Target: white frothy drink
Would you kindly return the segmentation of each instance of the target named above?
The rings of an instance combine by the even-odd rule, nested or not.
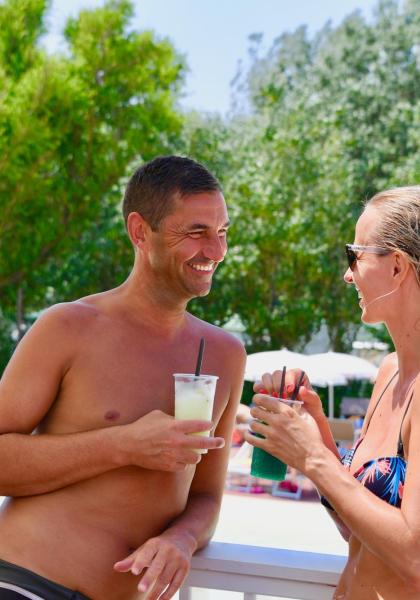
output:
[[[175,418],[180,419],[195,419],[211,421],[212,417],[215,392],[218,377],[213,375],[174,374],[175,382]],[[209,436],[210,431],[198,432],[191,435]],[[195,449],[200,453],[207,453],[207,449]]]

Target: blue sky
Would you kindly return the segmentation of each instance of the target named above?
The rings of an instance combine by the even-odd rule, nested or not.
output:
[[[178,51],[186,55],[189,70],[182,106],[202,111],[226,113],[230,105],[230,83],[237,71],[239,60],[247,62],[248,36],[256,32],[265,34],[263,48],[268,49],[275,38],[285,31],[292,31],[301,24],[307,24],[310,33],[316,32],[330,19],[336,26],[346,16],[358,8],[367,19],[371,18],[378,0],[164,0],[134,0],[135,16],[132,25],[136,30],[153,29],[159,37],[169,37]],[[93,8],[104,4],[102,0],[54,0],[48,18],[50,32],[43,43],[52,53],[62,47],[61,32],[68,16],[77,14],[81,8]]]

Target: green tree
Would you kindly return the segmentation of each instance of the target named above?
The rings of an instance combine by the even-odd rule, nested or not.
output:
[[[168,41],[159,39],[151,32],[135,32],[129,27],[133,8],[127,0],[111,0],[98,9],[81,12],[77,18],[68,20],[65,33],[68,46],[66,54],[50,56],[39,46],[39,38],[45,30],[46,2],[41,0],[6,0],[0,7],[0,163],[2,174],[0,185],[0,296],[4,319],[12,319],[19,295],[24,315],[50,302],[65,299],[118,283],[128,268],[131,247],[125,241],[121,219],[117,218],[124,178],[133,165],[171,149],[181,132],[182,118],[174,107],[183,81],[184,62]]]
[[[196,309],[205,317],[223,322],[233,314],[239,315],[251,337],[251,349],[287,346],[299,349],[322,324],[326,325],[332,347],[336,350],[348,350],[360,324],[355,292],[341,279],[345,270],[344,243],[353,240],[355,224],[364,200],[380,189],[400,184],[416,183],[419,177],[419,75],[420,1],[412,0],[400,9],[396,1],[379,1],[373,22],[368,23],[356,12],[334,29],[328,23],[312,40],[304,27],[280,36],[265,55],[260,54],[261,36],[252,36],[252,65],[246,77],[239,77],[239,94],[246,94],[251,112],[231,121],[227,142],[225,132],[211,130],[213,148],[219,148],[230,171],[222,170],[222,179],[233,218],[229,255],[216,280],[217,299],[214,294]],[[247,106],[242,99],[236,106]]]

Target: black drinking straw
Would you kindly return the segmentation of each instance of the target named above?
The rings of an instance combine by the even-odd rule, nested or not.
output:
[[[281,400],[283,397],[285,384],[286,366],[284,366],[282,372],[281,382],[280,386],[279,397]]]
[[[291,398],[291,400],[296,400],[298,393],[303,381],[305,374],[305,373],[302,369],[300,377],[296,386],[293,391]]]
[[[195,376],[200,376],[202,363],[204,349],[205,345],[205,341],[204,338],[201,338],[197,360],[195,372]]]

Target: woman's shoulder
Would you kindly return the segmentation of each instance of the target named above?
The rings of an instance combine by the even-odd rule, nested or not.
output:
[[[365,422],[369,423],[371,417],[375,409],[378,402],[384,391],[397,372],[398,370],[398,361],[397,354],[393,352],[384,357],[380,365],[374,385],[369,405],[365,417]]]
[[[420,455],[419,451],[420,429],[420,372],[416,378],[412,390],[412,394],[410,394],[410,398],[411,410],[409,416],[409,445],[404,439],[404,447],[408,449],[408,455],[411,457]]]
[[[420,373],[419,371],[415,380],[413,388],[413,396],[420,400]]]
[[[392,377],[398,370],[398,357],[396,352],[392,352],[385,356],[381,363],[379,368],[376,382],[383,378]]]

